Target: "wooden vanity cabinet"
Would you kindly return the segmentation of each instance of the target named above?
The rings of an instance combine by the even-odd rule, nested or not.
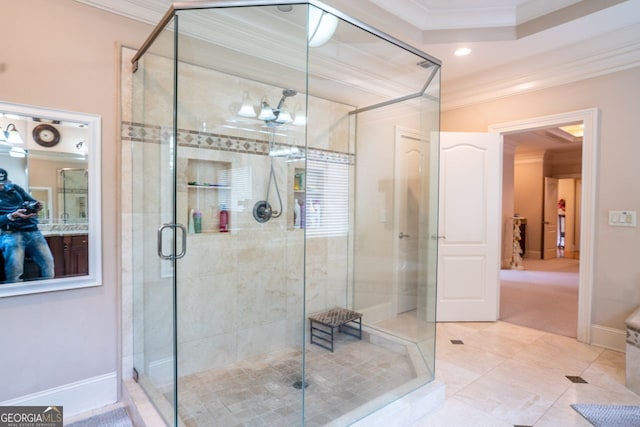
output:
[[[88,275],[88,235],[84,234],[82,235],[58,235],[46,236],[46,238],[54,258],[55,278],[82,275]]]

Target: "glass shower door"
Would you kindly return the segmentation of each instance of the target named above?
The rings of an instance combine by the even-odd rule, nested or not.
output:
[[[176,352],[176,284],[175,263],[185,243],[180,227],[175,224],[175,191],[176,173],[175,162],[176,148],[174,111],[175,77],[173,20],[156,41],[154,46],[172,46],[167,49],[156,49],[157,55],[149,55],[138,62],[138,68],[133,77],[133,101],[131,130],[132,136],[132,202],[133,218],[132,231],[133,283],[134,367],[138,382],[152,399],[160,413],[168,425],[177,425]]]

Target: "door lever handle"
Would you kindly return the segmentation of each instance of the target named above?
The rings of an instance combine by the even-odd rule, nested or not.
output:
[[[398,237],[400,238],[398,239],[408,238],[411,236],[407,234],[405,234],[402,232],[400,232]]]

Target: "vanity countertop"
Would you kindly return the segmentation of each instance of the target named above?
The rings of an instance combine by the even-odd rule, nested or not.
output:
[[[59,236],[71,236],[82,235],[86,235],[89,234],[85,231],[86,232],[76,231],[54,231],[56,232],[43,231],[42,234],[44,237]]]
[[[88,234],[88,224],[84,223],[78,224],[40,224],[39,229],[45,237],[48,236],[58,236],[79,235],[83,235]]]

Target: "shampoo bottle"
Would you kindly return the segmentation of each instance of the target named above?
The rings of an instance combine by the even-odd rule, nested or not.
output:
[[[193,213],[193,218],[194,232],[197,233],[201,233],[202,229],[202,215],[200,211],[196,209]]]
[[[219,218],[219,231],[222,232],[228,232],[228,211],[227,211],[225,206],[223,204],[220,209]]]

